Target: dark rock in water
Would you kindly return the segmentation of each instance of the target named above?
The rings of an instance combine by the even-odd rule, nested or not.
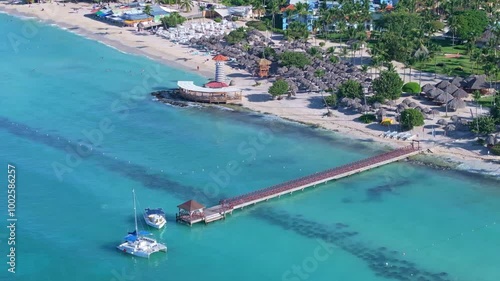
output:
[[[155,96],[159,101],[175,106],[182,107],[186,107],[190,105],[190,103],[179,99],[177,97],[176,90],[164,90],[160,91],[152,92],[151,95]]]

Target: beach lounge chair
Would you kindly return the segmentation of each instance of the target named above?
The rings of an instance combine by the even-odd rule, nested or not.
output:
[[[399,135],[397,139],[401,139],[402,140],[412,135],[409,133],[401,133],[403,134]]]
[[[411,140],[416,137],[415,135],[411,135],[411,136],[405,138],[404,140]]]
[[[391,138],[395,135],[399,133],[396,131],[393,132],[387,135],[387,137]]]
[[[386,135],[388,135],[393,132],[389,130],[389,131],[384,132],[381,136],[385,137],[384,138],[388,136]]]

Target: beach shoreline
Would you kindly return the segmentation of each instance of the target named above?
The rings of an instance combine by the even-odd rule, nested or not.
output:
[[[213,76],[215,69],[215,64],[207,60],[207,56],[193,55],[193,49],[187,46],[174,44],[165,39],[150,34],[146,32],[138,33],[132,28],[120,27],[112,25],[83,16],[91,11],[92,5],[87,3],[68,3],[64,5],[54,2],[50,3],[27,5],[12,5],[5,3],[0,3],[0,10],[12,16],[37,19],[45,23],[55,25],[61,28],[87,38],[107,45],[125,53],[144,56],[168,66],[196,73],[207,79]],[[353,140],[374,142],[382,146],[401,147],[410,143],[378,136],[383,132],[380,128],[368,129],[366,125],[354,120],[356,116],[345,112],[337,111],[332,111],[334,117],[325,117],[326,110],[322,105],[320,94],[307,93],[298,95],[292,99],[270,100],[267,90],[271,83],[266,80],[254,78],[251,74],[242,71],[230,69],[226,71],[236,86],[242,89],[244,97],[241,103],[242,107],[252,111],[264,114],[270,114],[287,120],[322,128],[336,133]],[[441,158],[445,162],[456,162],[459,169],[488,175],[500,179],[500,157],[482,154],[483,147],[473,147],[469,144],[453,145],[452,140],[445,136],[424,139],[424,135],[430,133],[423,131],[414,133],[421,134],[420,142],[425,151],[432,151],[431,155]]]

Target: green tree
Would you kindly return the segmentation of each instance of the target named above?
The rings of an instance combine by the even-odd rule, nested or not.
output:
[[[148,15],[151,15],[152,9],[150,5],[146,5],[143,10],[144,13]]]
[[[299,68],[303,68],[306,66],[311,64],[310,60],[305,53],[301,52],[296,52],[288,51],[284,52],[279,56],[281,66],[294,66]]]
[[[472,96],[475,102],[476,102],[476,106],[479,106],[479,100],[480,100],[482,96],[480,92],[481,91],[476,90],[474,92],[473,90]]]
[[[456,22],[454,30],[455,29],[457,34],[462,40],[473,41],[477,38],[481,36],[486,29],[488,25],[488,18],[485,12],[480,10],[468,10],[466,11],[458,12],[453,15],[452,18],[455,17],[454,21]]]
[[[194,6],[193,1],[191,0],[179,0],[179,7],[185,11],[186,13],[191,12]]]
[[[471,131],[477,134],[489,134],[495,131],[495,121],[492,117],[488,116],[483,116],[475,118],[469,123],[469,129],[470,127]]]
[[[399,11],[391,13],[385,13],[382,18],[376,22],[377,26],[383,30],[377,43],[372,46],[372,53],[383,57],[385,61],[390,61],[395,60],[401,62],[407,62],[419,45],[424,39],[424,32],[422,28],[423,24],[423,20],[418,13],[412,13],[405,11]]]
[[[383,99],[387,99],[394,100],[400,97],[402,90],[403,82],[397,73],[392,71],[382,71],[379,77],[373,80],[372,87],[374,91],[376,96],[380,97],[379,100]]]
[[[326,106],[331,106],[333,107],[337,105],[338,101],[338,96],[334,93],[331,94],[325,97],[325,100]]]
[[[500,155],[500,143],[497,144],[492,147],[491,146],[491,150],[492,154],[496,155]]]
[[[500,125],[500,93],[497,93],[495,97],[495,102],[493,106],[491,107],[490,111],[490,115],[495,121],[495,123]]]
[[[269,87],[268,93],[274,98],[281,96],[285,94],[289,91],[289,86],[287,82],[285,80],[279,79],[280,80],[276,80],[270,88]]]
[[[247,31],[242,27],[232,31],[224,37],[229,44],[234,44],[239,43],[243,41],[247,38]]]
[[[420,126],[424,125],[424,118],[422,114],[419,110],[410,108],[411,109],[406,109],[401,113],[400,120],[403,130],[410,130],[414,128],[416,126]]]
[[[309,36],[309,32],[306,25],[303,23],[297,21],[293,21],[295,22],[290,23],[284,34],[284,37],[288,40],[307,40],[308,36]]]
[[[358,81],[352,80],[348,80],[340,85],[338,88],[337,94],[340,99],[344,98],[344,97],[353,99],[356,98],[360,98],[360,100],[363,96],[363,91],[362,86]]]
[[[164,27],[167,28],[174,27],[183,23],[186,21],[186,18],[185,18],[178,13],[176,12],[174,12],[169,15],[161,18],[160,20]]]

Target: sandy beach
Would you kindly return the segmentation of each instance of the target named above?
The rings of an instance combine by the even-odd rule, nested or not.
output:
[[[143,55],[163,63],[190,71],[197,72],[201,75],[208,78],[213,76],[215,65],[212,61],[207,61],[207,56],[193,54],[192,49],[186,46],[175,44],[163,38],[153,35],[146,31],[139,34],[134,28],[115,26],[83,16],[91,11],[93,5],[86,3],[64,3],[52,3],[25,5],[12,5],[0,2],[0,11],[19,16],[32,17],[51,23],[75,33],[111,46],[128,53]],[[244,97],[242,101],[242,106],[258,112],[273,114],[286,119],[322,127],[326,129],[335,131],[344,136],[358,140],[368,140],[394,147],[408,145],[408,142],[379,137],[383,132],[387,131],[387,127],[375,124],[367,125],[354,120],[360,115],[341,110],[331,110],[332,116],[326,117],[327,110],[323,105],[322,95],[311,93],[302,93],[291,99],[271,100],[267,90],[271,83],[266,80],[258,79],[249,74],[237,71],[226,66],[226,74],[231,79],[235,86],[243,90]],[[446,162],[456,162],[459,169],[463,169],[468,171],[489,174],[495,177],[500,177],[500,157],[488,154],[485,147],[475,144],[475,139],[469,136],[465,138],[452,138],[445,136],[443,128],[436,127],[434,137],[431,129],[439,118],[445,118],[443,116],[426,121],[424,128],[417,128],[412,131],[426,151],[432,155],[439,155]],[[425,73],[422,84],[437,82],[433,75]],[[413,72],[411,80],[417,80],[418,72]],[[398,66],[398,72],[402,73],[402,68]],[[256,81],[262,84],[255,87]],[[460,113],[467,116],[467,111]],[[456,114],[451,112],[449,116]]]

